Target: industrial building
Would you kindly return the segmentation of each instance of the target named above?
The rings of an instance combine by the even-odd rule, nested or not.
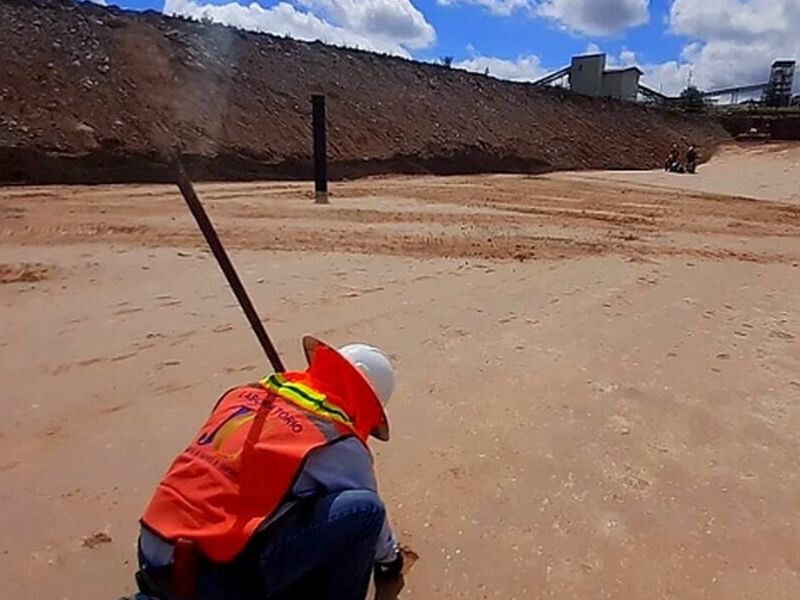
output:
[[[609,97],[624,100],[635,101],[639,92],[639,82],[642,72],[639,68],[634,66],[618,69],[606,69],[606,54],[599,53],[573,57],[570,66],[561,69],[536,82],[535,85],[548,85],[560,81],[567,81],[569,89],[576,93],[596,97]]]
[[[792,101],[792,92],[796,67],[796,62],[792,60],[779,60],[774,62],[771,68],[769,81],[764,91],[763,100],[767,106],[780,107],[786,107],[790,105]]]
[[[716,103],[737,104],[743,101],[757,103],[760,94],[760,103],[768,107],[789,107],[792,103],[792,92],[796,67],[796,60],[775,60],[771,67],[768,81],[761,83],[742,85],[700,92],[700,97],[711,99]]]
[[[644,73],[636,66],[620,69],[606,69],[606,54],[593,54],[573,57],[569,69],[569,81],[571,90],[580,94],[597,97],[610,97],[625,100],[635,101],[637,97],[640,77]]]
[[[560,85],[580,94],[597,97],[609,97],[631,101],[641,98],[647,101],[663,104],[679,102],[681,98],[667,96],[640,83],[643,72],[635,66],[619,69],[606,69],[606,54],[599,53],[572,57],[570,65],[552,73],[534,83],[534,85]],[[777,60],[772,65],[768,82],[743,85],[705,91],[697,90],[698,99],[716,102],[729,98],[731,104],[737,104],[742,98],[753,98],[753,94],[760,94],[762,104],[771,107],[786,107],[794,104],[796,100],[792,96],[796,64],[795,60]]]

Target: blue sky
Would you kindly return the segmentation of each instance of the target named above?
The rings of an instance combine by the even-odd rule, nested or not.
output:
[[[110,3],[136,10],[150,9],[198,17],[204,15],[217,21],[248,28],[376,50],[428,60],[452,55],[456,66],[510,79],[531,80],[568,63],[571,55],[598,50],[607,52],[612,65],[638,65],[645,71],[645,82],[669,93],[680,91],[690,79],[704,88],[765,81],[772,59],[798,57],[800,46],[800,0],[255,0],[104,0]]]

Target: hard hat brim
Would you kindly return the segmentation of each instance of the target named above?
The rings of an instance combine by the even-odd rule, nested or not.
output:
[[[318,347],[323,347],[332,351],[335,355],[341,359],[344,368],[348,368],[357,374],[367,385],[372,392],[374,400],[381,411],[382,423],[375,429],[371,433],[372,436],[382,441],[389,441],[390,437],[390,432],[387,415],[375,389],[367,377],[336,348],[320,339],[310,335],[305,335],[302,340],[303,348],[307,362],[310,366],[314,353]]]

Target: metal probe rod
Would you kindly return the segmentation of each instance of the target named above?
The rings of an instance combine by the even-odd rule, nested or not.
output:
[[[280,373],[285,372],[285,367],[279,355],[257,313],[242,283],[219,238],[179,159],[177,165],[177,184],[185,201],[196,221],[210,248],[248,320],[252,329],[271,364],[275,372]]]

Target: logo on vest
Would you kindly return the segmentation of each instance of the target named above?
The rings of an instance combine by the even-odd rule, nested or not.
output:
[[[240,396],[248,405],[241,406],[228,416],[212,430],[201,434],[197,441],[198,446],[212,446],[215,452],[224,459],[236,461],[242,453],[244,437],[255,419],[259,411],[265,413],[265,418],[275,418],[295,434],[303,433],[303,423],[287,409],[276,405],[273,398],[265,398],[250,392],[245,392]]]

